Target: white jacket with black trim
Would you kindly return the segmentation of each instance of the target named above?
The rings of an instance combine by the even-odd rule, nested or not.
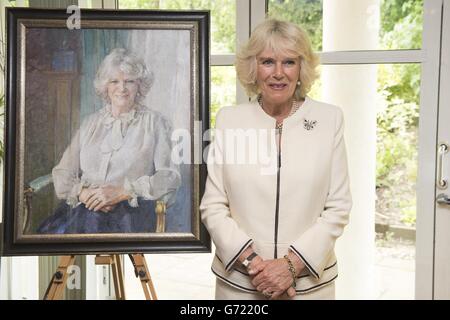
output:
[[[290,249],[307,265],[297,280],[296,290],[298,294],[314,290],[332,282],[338,276],[337,263],[334,251],[335,242],[348,222],[352,202],[350,193],[344,133],[343,115],[340,108],[307,98],[298,111],[284,120],[279,150],[276,141],[278,135],[275,129],[275,119],[266,114],[256,101],[232,107],[223,107],[217,115],[215,138],[209,149],[207,182],[200,208],[203,222],[208,230],[216,246],[216,255],[212,265],[212,270],[218,278],[237,288],[251,292],[256,292],[246,271],[235,261],[249,245],[264,259],[282,258]]]

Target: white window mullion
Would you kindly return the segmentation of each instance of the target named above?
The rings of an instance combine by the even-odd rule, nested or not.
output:
[[[92,8],[92,1],[86,0],[78,0],[78,6],[81,8]]]
[[[250,7],[250,0],[236,0],[236,51],[239,50],[240,46],[246,42],[249,38],[250,32],[250,14],[251,16]],[[237,104],[248,102],[248,97],[244,90],[240,84],[238,79],[236,79],[236,100]]]
[[[267,1],[255,0],[250,0],[250,27],[252,31],[259,23],[263,22],[266,16],[266,12],[268,7]]]
[[[103,2],[102,0],[90,0],[90,4],[89,8],[99,9],[102,8]]]
[[[79,3],[80,7],[85,8],[104,9],[119,9],[118,0],[79,0]],[[90,7],[88,3],[88,2],[90,2]]]
[[[404,63],[420,63],[424,61],[423,50],[370,50],[366,51],[347,51],[325,52],[319,53],[320,59],[322,65],[355,64],[381,64]]]
[[[235,56],[234,54],[223,54],[221,55],[212,55],[211,58],[211,65],[214,66],[234,66]]]
[[[237,48],[248,40],[250,33],[250,0],[236,0],[236,48]]]
[[[116,0],[102,0],[103,9],[118,9],[118,1]]]
[[[4,293],[7,297],[1,297],[11,300],[35,300],[39,299],[38,272],[38,256],[25,256],[23,257],[5,257],[5,264],[8,266],[2,276],[2,280],[1,282],[2,286],[6,284],[6,289]]]
[[[0,257],[0,300],[9,300],[11,297],[11,279],[10,275],[11,271],[11,257]]]

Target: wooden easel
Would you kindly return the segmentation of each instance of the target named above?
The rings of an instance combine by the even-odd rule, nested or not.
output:
[[[67,270],[69,266],[74,264],[75,255],[71,255],[69,256],[62,256],[60,259],[59,265],[51,280],[49,285],[44,295],[44,300],[58,300],[62,298],[68,275]],[[111,265],[113,277],[116,300],[125,300],[125,295],[122,268],[119,254],[109,254],[107,255],[96,255],[95,262],[96,265]],[[141,284],[143,288],[144,294],[147,300],[157,300],[156,294],[146,262],[143,254],[128,254],[134,267],[135,275],[140,278]]]

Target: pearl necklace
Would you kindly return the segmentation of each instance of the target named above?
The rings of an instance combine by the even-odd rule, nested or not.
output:
[[[299,102],[294,99],[292,103],[291,109],[290,112],[286,118],[290,117],[291,116],[298,110],[301,105]],[[280,133],[281,133],[283,126],[283,121],[285,118],[279,122],[277,120],[276,125],[276,129],[278,129]],[[257,99],[258,102],[261,108],[264,110],[263,105],[262,98],[260,94]]]

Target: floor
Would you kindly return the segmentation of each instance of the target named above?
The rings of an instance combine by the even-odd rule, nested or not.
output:
[[[146,254],[146,260],[158,298],[164,300],[209,300],[214,299],[215,276],[211,272],[210,267],[213,255],[212,253],[205,253],[201,254],[168,254],[160,255]],[[133,271],[130,263],[125,263],[125,290],[127,299],[143,299],[144,295],[139,280],[134,277]]]
[[[164,255],[146,255],[147,264],[152,276],[153,282],[159,299],[168,300],[207,300],[214,299],[214,290],[215,278],[210,269],[213,254],[166,254]],[[414,279],[415,273],[414,244],[393,242],[378,244],[376,252],[376,264],[375,268],[379,282],[377,286],[377,298],[381,300],[405,300],[414,299]],[[130,279],[126,284],[127,299],[144,299],[143,293],[139,281],[133,277],[133,270],[125,264],[125,279]]]
[[[392,300],[396,299],[409,300],[414,300],[415,282],[415,248],[414,244],[406,242],[400,242],[396,241],[384,246],[378,246],[376,252],[375,267],[378,274],[379,285],[377,298],[381,300]]]

